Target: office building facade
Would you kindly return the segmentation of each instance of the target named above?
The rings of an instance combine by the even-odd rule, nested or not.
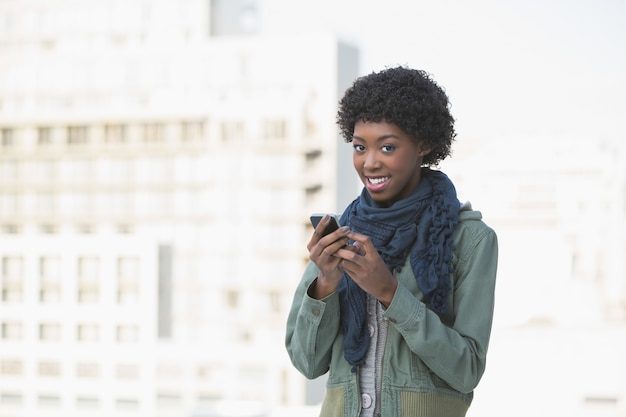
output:
[[[160,416],[219,415],[230,404],[246,405],[255,413],[307,401],[307,385],[290,364],[283,347],[284,319],[306,258],[305,244],[309,234],[308,215],[315,211],[336,211],[356,195],[358,187],[334,123],[338,96],[358,73],[358,51],[327,32],[287,37],[262,37],[220,28],[228,37],[211,31],[211,1],[136,1],[87,3],[66,1],[0,2],[0,258],[0,416],[64,415],[115,415]]]

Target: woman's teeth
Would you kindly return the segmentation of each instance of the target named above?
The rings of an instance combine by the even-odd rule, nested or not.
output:
[[[369,182],[374,185],[380,184],[381,183],[387,180],[390,177],[380,177],[376,178],[368,178]]]

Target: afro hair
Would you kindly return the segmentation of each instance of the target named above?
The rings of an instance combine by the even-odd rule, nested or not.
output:
[[[341,134],[346,142],[352,142],[355,123],[359,121],[370,122],[386,122],[396,125],[416,141],[422,141],[431,148],[431,152],[423,158],[423,166],[434,166],[451,154],[451,145],[455,138],[454,119],[449,110],[449,100],[444,90],[435,83],[429,74],[424,71],[400,66],[382,70],[356,79],[351,87],[347,89],[343,97],[339,102],[337,121]]]

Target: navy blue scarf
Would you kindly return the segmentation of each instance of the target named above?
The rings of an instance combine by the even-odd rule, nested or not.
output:
[[[451,259],[453,250],[452,232],[458,222],[459,204],[454,186],[443,172],[422,168],[422,176],[419,184],[411,195],[387,208],[378,206],[364,189],[359,197],[350,204],[341,217],[340,224],[349,226],[351,230],[369,236],[373,244],[386,264],[392,272],[400,270],[410,254],[410,263],[420,289],[429,308],[440,315],[446,312],[447,304],[447,296],[450,290]],[[344,356],[351,365],[356,366],[364,364],[370,341],[366,330],[367,322],[366,294],[345,272],[338,288],[341,308],[341,319],[344,336]]]

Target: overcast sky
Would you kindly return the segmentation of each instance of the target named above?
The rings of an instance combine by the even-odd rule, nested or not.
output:
[[[459,136],[516,136],[527,134],[549,135],[553,134],[591,138],[621,137],[626,107],[626,2],[619,0],[512,0],[508,1],[486,0],[421,0],[318,0],[314,1],[262,0],[263,30],[270,33],[285,33],[325,29],[332,29],[343,39],[361,48],[361,74],[390,66],[404,64],[426,70],[445,88],[450,96]]]

